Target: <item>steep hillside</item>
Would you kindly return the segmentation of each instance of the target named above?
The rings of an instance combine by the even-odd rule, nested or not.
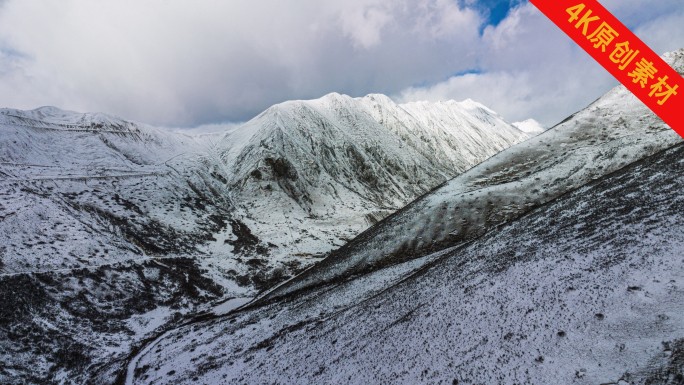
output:
[[[213,189],[219,191],[221,184],[204,164],[206,144],[200,139],[171,134],[151,127],[100,114],[80,114],[52,108],[43,108],[33,111],[0,110],[0,363],[0,383],[81,383],[100,372],[119,371],[117,363],[140,341],[161,326],[179,324],[188,317],[227,295],[244,294],[252,285],[247,267],[233,272],[216,268],[211,271],[201,266],[213,262],[203,247],[227,226],[231,205],[223,194],[207,194]],[[247,281],[244,288],[235,283],[241,276]],[[237,263],[226,259],[223,264]]]
[[[264,301],[312,286],[419,257],[478,237],[499,225],[516,218],[534,208],[623,167],[681,142],[681,138],[625,88],[619,86],[555,127],[525,142],[504,151],[451,180],[433,192],[413,202],[405,208],[365,232],[298,277],[279,286],[263,297]],[[665,59],[680,73],[684,73],[684,50],[665,55]]]

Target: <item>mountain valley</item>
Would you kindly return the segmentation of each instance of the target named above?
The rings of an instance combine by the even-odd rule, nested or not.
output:
[[[529,138],[492,111],[474,101],[397,105],[384,95],[370,95],[360,99],[333,93],[315,101],[294,101],[276,105],[234,131],[190,137],[103,114],[83,114],[47,107],[31,111],[0,110],[0,174],[3,187],[0,200],[0,252],[3,365],[0,378],[36,383],[110,383],[121,374],[128,357],[145,345],[145,341],[159,332],[212,314],[212,309],[231,298],[252,296],[301,272],[367,228],[438,185],[504,149]]]

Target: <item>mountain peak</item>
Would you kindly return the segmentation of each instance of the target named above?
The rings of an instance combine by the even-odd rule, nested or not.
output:
[[[347,102],[352,99],[351,97],[345,94],[341,94],[336,92],[331,92],[318,99],[311,100],[310,102],[322,101],[333,102]]]
[[[684,47],[676,51],[665,53],[661,58],[668,64],[676,71],[681,74],[684,74]]]
[[[512,123],[513,126],[526,133],[534,135],[544,132],[548,128],[543,125],[535,120],[530,118],[524,121]]]
[[[497,113],[481,103],[475,101],[469,98],[461,102],[457,102],[458,105],[467,110],[471,112],[477,110],[483,110],[491,114],[498,115]]]
[[[264,178],[279,174],[264,159],[269,158],[278,159],[300,173],[295,181],[278,180],[289,197],[297,201],[304,210],[328,210],[303,201],[298,201],[299,197],[327,195],[325,180],[348,189],[365,200],[381,207],[398,207],[426,191],[425,186],[435,185],[467,169],[494,154],[529,137],[496,116],[490,115],[482,109],[474,114],[453,103],[422,103],[418,106],[398,105],[386,95],[372,94],[357,98],[333,92],[318,99],[290,101],[276,105],[223,138],[220,145],[223,159],[236,169],[234,176],[242,188],[260,191],[274,185]],[[256,167],[263,178],[256,179],[251,176]]]

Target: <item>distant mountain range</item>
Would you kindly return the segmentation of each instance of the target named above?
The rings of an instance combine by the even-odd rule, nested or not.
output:
[[[533,119],[528,119],[524,121],[512,123],[515,127],[526,133],[533,135],[537,135],[545,131],[548,128]]]
[[[0,280],[3,299],[0,343],[11,371],[0,371],[0,377],[37,382],[69,377],[80,383],[96,377],[98,383],[107,383],[120,371],[121,360],[157,328],[178,325],[223,299],[255,294],[299,273],[412,200],[506,148],[531,137],[476,101],[396,104],[384,95],[369,95],[360,99],[332,93],[318,100],[286,102],[272,107],[242,126],[227,133],[188,136],[98,113],[77,113],[48,106],[30,111],[0,109]]]
[[[184,253],[259,258],[258,265],[284,262],[308,264],[312,259],[336,247],[420,195],[509,146],[529,138],[492,111],[474,101],[398,105],[382,94],[355,99],[333,93],[318,100],[288,102],[272,107],[238,129],[229,133],[187,137],[103,114],[80,114],[48,107],[30,111],[0,110],[0,123],[3,127],[2,173],[5,183],[15,186],[30,185],[5,200],[6,255],[0,266],[5,273],[74,268],[134,259],[143,254],[163,256]],[[77,216],[78,220],[62,234],[54,222],[72,223]],[[51,211],[49,217],[41,217],[41,210]],[[103,244],[114,247],[105,254]],[[36,234],[37,226],[47,226]]]

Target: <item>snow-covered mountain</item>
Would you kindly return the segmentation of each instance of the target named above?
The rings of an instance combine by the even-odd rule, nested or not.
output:
[[[2,109],[0,226],[3,275],[0,279],[0,382],[130,384],[195,383],[429,382],[440,383],[671,383],[682,378],[684,335],[681,323],[682,235],[680,187],[682,139],[620,86],[560,124],[473,167],[506,146],[529,137],[486,108],[473,102],[397,105],[378,94],[356,99],[334,94],[315,101],[295,101],[275,106],[231,133],[193,137],[174,134],[100,114],[77,114],[54,109],[25,112]],[[229,312],[245,299],[224,301],[234,296],[249,296],[308,267],[304,272],[263,294],[245,309]],[[677,70],[684,71],[684,50],[665,56]],[[378,220],[376,224],[339,249],[334,248]],[[325,251],[328,257],[312,264]]]
[[[243,309],[195,321],[159,336],[130,358],[122,384],[220,383],[398,383],[669,384],[681,383],[684,376],[684,315],[683,209],[684,142],[622,86],[616,88],[594,103],[543,134],[503,152],[450,181],[382,221],[315,266]],[[684,73],[684,49],[664,57],[679,72]]]
[[[544,132],[547,128],[540,123],[535,120],[530,118],[524,121],[512,123],[513,126],[526,133],[532,135],[536,135]]]
[[[188,136],[102,114],[84,114],[47,107],[31,111],[0,109],[0,294],[4,300],[0,305],[0,382],[80,382],[111,383],[127,359],[154,331],[180,325],[227,298],[249,295],[289,278],[411,200],[505,148],[529,137],[483,106],[473,102],[399,105],[379,94],[356,99],[334,93],[317,100],[287,102],[271,108],[230,133]]]
[[[343,244],[363,230],[438,185],[502,150],[530,137],[513,127],[492,111],[474,102],[421,103],[397,105],[384,95],[371,95],[356,99],[334,93],[317,100],[288,102],[274,106],[222,139],[216,146],[225,167],[234,200],[241,210],[240,218],[259,239],[265,239],[278,246],[279,255],[319,255]]]
[[[369,229],[321,262],[294,279],[283,284],[265,296],[265,300],[295,292],[306,288],[426,255],[480,237],[488,231],[558,197],[641,159],[680,143],[682,139],[622,85],[609,92],[586,108],[549,130],[525,142],[504,151],[451,180],[439,188]],[[680,73],[684,72],[684,50],[663,57]]]
[[[231,133],[187,137],[103,114],[82,114],[46,107],[31,111],[1,110],[0,121],[4,131],[1,154],[3,182],[11,186],[5,199],[6,220],[0,231],[4,232],[2,268],[5,273],[82,267],[132,259],[130,252],[164,255],[185,252],[204,254],[270,256],[257,264],[267,264],[276,260],[304,264],[341,244],[417,196],[505,148],[528,137],[488,110],[484,117],[472,115],[458,103],[429,105],[412,115],[381,94],[358,99],[331,93],[320,100],[288,102],[276,105]],[[61,233],[53,223],[61,221],[71,234]],[[119,245],[105,254],[104,245]],[[71,223],[79,210],[80,224]],[[93,227],[99,230],[96,237],[88,233]],[[35,242],[52,242],[50,247]]]

